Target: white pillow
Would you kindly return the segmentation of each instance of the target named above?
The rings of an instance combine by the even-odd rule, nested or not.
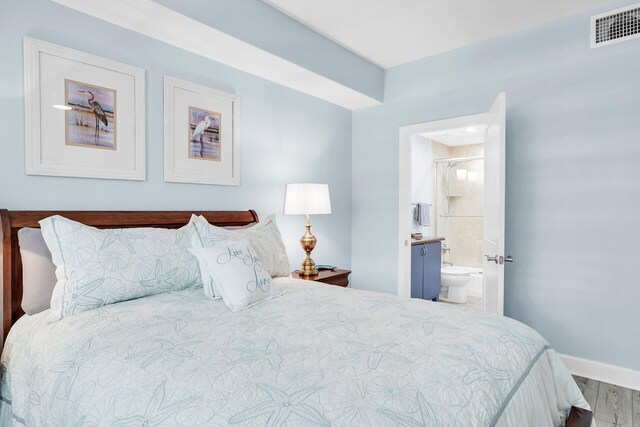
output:
[[[188,250],[197,258],[201,275],[201,279],[203,283],[203,288],[205,295],[215,300],[222,299],[222,295],[218,289],[217,284],[209,272],[209,268],[207,262],[206,251],[204,250],[209,248],[192,248]]]
[[[195,255],[198,261],[201,278],[205,292],[208,296],[214,299],[220,299],[222,297],[211,277],[208,273],[208,269],[205,261],[203,257],[197,255],[194,251],[190,252]],[[196,223],[209,225],[208,221],[202,216],[197,216],[192,214],[190,221],[190,226],[192,230],[191,235],[191,244],[192,248],[202,248],[203,246],[197,234]],[[224,235],[221,241],[226,241],[229,236]]]
[[[191,239],[189,233],[192,228],[187,225],[179,229],[142,228],[109,229],[101,230],[58,216],[53,216],[40,221],[43,237],[51,253],[56,269],[57,282],[51,298],[51,308],[52,316],[59,319],[81,312],[109,304],[155,294],[174,291],[201,284],[197,261],[188,251]]]
[[[191,238],[192,247],[197,248],[207,247],[230,240],[246,239],[255,250],[255,255],[267,271],[271,277],[289,277],[291,273],[287,253],[279,230],[276,224],[274,215],[269,215],[265,221],[248,228],[231,230],[209,224],[204,217],[197,217],[193,215],[191,221],[195,230]],[[215,284],[211,283],[210,277],[205,273],[206,268],[200,263],[203,284],[213,289],[215,297],[221,297],[220,293],[216,291]]]
[[[41,230],[36,228],[23,228],[18,231],[18,237],[22,262],[23,292],[21,307],[27,315],[31,315],[36,314],[49,308],[52,294],[57,281],[56,274],[56,268],[51,258],[51,253],[47,247],[42,235]]]
[[[259,260],[264,266],[272,277],[290,277],[291,271],[288,257],[282,236],[276,223],[275,215],[272,214],[267,217],[264,222],[259,223],[252,227],[245,229],[230,231],[234,236],[238,235],[248,240],[255,250]]]
[[[206,266],[207,272],[226,305],[234,312],[253,306],[265,299],[280,296],[281,292],[273,282],[271,277],[255,256],[255,252],[247,240],[229,240],[204,248],[193,248],[189,250]],[[204,290],[209,297],[214,297],[213,289],[205,285]]]

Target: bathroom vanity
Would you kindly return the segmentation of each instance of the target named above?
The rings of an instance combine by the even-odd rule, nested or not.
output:
[[[419,240],[411,239],[411,297],[429,300],[438,301],[441,288],[441,266],[442,242],[445,238],[438,237],[434,238],[423,238]]]

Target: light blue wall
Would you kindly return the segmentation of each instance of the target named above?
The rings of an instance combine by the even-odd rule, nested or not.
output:
[[[156,0],[157,2],[219,30],[333,80],[375,99],[382,101],[383,91],[383,70],[379,67],[326,38],[260,0]]]
[[[391,69],[386,74],[385,105],[354,113],[233,69],[86,16],[45,0],[3,1],[0,26],[0,206],[18,209],[257,209],[261,215],[281,211],[285,183],[296,181],[328,182],[331,187],[333,215],[314,217],[314,231],[320,242],[314,253],[315,261],[349,267],[351,261],[354,286],[395,293],[397,285],[398,126],[486,111],[499,90],[508,92],[507,189],[507,251],[517,259],[507,269],[505,313],[535,327],[561,352],[640,370],[640,350],[637,335],[640,282],[636,266],[640,253],[640,230],[637,221],[640,204],[640,182],[637,175],[640,152],[640,40],[594,50],[588,49],[588,14],[572,17],[534,29],[450,52]],[[25,176],[24,171],[24,121],[22,87],[22,38],[24,34],[147,68],[147,182],[135,182]],[[241,100],[242,186],[227,187],[163,183],[162,173],[162,78],[165,73],[239,94]],[[296,241],[303,230],[303,218],[278,216],[291,258],[295,262],[303,257]],[[332,70],[328,60],[320,72],[344,83],[353,78],[348,71],[360,67],[342,62]],[[236,21],[237,36],[246,40],[257,36],[245,20]],[[302,55],[299,44],[290,45],[291,60],[312,61]],[[282,33],[277,32],[262,48],[282,45]],[[376,90],[373,85],[359,90]]]
[[[589,49],[589,14],[582,14],[536,28],[393,68],[386,73],[385,104],[353,113],[352,228],[352,275],[354,286],[393,293],[397,288],[398,126],[487,111],[499,91],[507,92],[507,130],[506,247],[517,262],[506,267],[505,313],[535,328],[561,352],[640,370],[639,310],[640,298],[640,214],[640,39],[597,49]],[[632,3],[627,1],[610,8]]]
[[[350,263],[350,229],[351,111],[300,93],[73,11],[47,0],[3,1],[0,22],[0,206],[12,209],[58,209],[223,210],[256,209],[261,217],[276,212],[294,268],[304,256],[298,241],[304,230],[304,216],[282,216],[285,184],[289,182],[316,181],[330,184],[333,214],[314,217],[314,232],[320,241],[313,255],[317,261],[348,267]],[[146,91],[147,180],[143,182],[31,176],[25,176],[22,38],[24,34],[147,69]],[[165,73],[174,76],[238,94],[240,98],[241,186],[233,187],[163,183],[163,77]]]

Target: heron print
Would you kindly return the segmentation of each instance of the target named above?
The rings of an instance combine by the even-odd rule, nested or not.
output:
[[[219,161],[221,160],[220,129],[221,117],[220,113],[215,112],[193,107],[189,107],[189,127],[188,131],[189,137],[189,158],[196,159]]]
[[[116,90],[65,79],[65,95],[66,105],[73,109],[66,111],[66,145],[100,148],[116,150],[117,146],[116,123]]]

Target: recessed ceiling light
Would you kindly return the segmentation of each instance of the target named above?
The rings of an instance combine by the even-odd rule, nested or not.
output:
[[[52,107],[57,109],[64,110],[72,110],[72,107],[65,105],[56,104],[52,105]]]
[[[464,130],[468,133],[473,133],[477,132],[477,128],[475,127],[468,127]]]

